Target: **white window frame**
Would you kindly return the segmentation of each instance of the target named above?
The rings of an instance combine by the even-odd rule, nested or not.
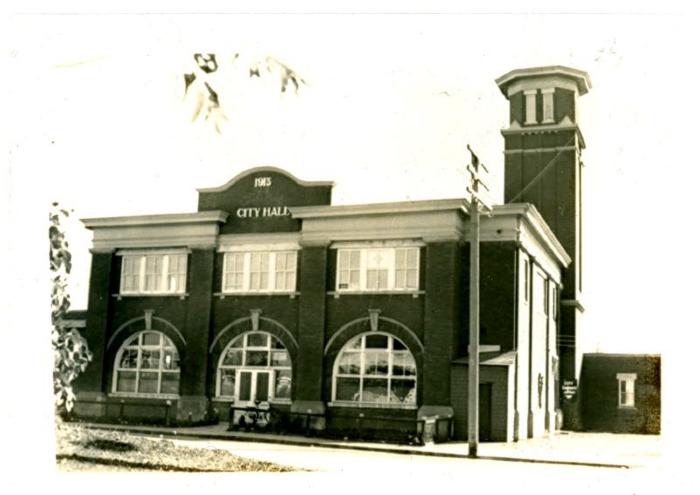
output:
[[[332,404],[359,407],[413,409],[417,408],[418,384],[418,372],[415,358],[404,342],[393,335],[383,332],[373,331],[354,336],[343,347],[336,357],[333,368],[332,391]],[[359,380],[359,397],[362,397],[364,380],[373,378],[387,380],[387,400],[390,395],[392,380],[413,381],[413,392],[411,402],[394,402],[341,400],[337,400],[337,382],[339,378],[349,378]],[[388,369],[386,375],[365,375],[365,366],[368,352],[365,347],[365,337],[375,335],[380,335],[388,337],[388,346],[386,350],[388,357],[387,363]],[[408,356],[412,360],[415,371],[415,375],[393,375],[393,361],[397,355]],[[360,355],[359,368],[359,374],[345,373],[338,372],[341,359],[345,353],[356,353]],[[394,350],[394,340],[402,344],[405,350]],[[357,347],[351,345],[359,339],[361,345]],[[378,351],[382,349],[371,349]]]
[[[385,247],[337,247],[335,287],[337,292],[417,292],[420,287],[420,247],[414,246],[409,246]],[[387,282],[386,287],[369,287],[369,270],[387,269]],[[359,270],[358,286],[341,287],[341,280],[350,280],[350,275],[344,276],[345,272],[355,272]],[[347,267],[341,260],[345,256],[350,263],[353,257],[353,253],[359,253],[359,264]],[[406,271],[404,287],[398,287],[396,274],[397,270]],[[372,255],[382,253],[385,261],[379,266],[372,266]],[[400,249],[406,253],[404,267],[397,266],[397,253]],[[415,271],[415,286],[408,286],[408,270]],[[415,267],[408,267],[408,260],[409,252],[415,252]],[[379,274],[376,281],[379,282]]]
[[[184,250],[177,250],[173,251],[123,251],[116,254],[122,257],[120,280],[120,295],[154,295],[185,294],[187,282],[188,252]],[[157,278],[155,288],[149,288],[147,270],[150,259],[155,262]],[[127,277],[131,277],[137,287],[127,287]],[[128,266],[131,270],[127,271]]]
[[[618,408],[627,409],[631,409],[635,408],[635,382],[637,378],[637,374],[633,373],[617,373],[618,387]],[[623,382],[624,386],[624,393],[623,390]]]
[[[179,354],[177,349],[171,339],[161,332],[153,330],[145,330],[139,332],[125,340],[118,351],[113,364],[112,389],[111,394],[115,396],[134,397],[169,398],[178,398],[180,394],[165,393],[161,393],[163,373],[177,375],[178,377],[178,390],[179,390],[181,375],[181,368],[165,368],[163,365],[165,350],[173,351],[179,362]],[[157,392],[138,392],[140,376],[142,372],[149,373],[158,373]],[[119,372],[131,372],[135,373],[135,391],[118,391],[118,376]],[[158,368],[142,368],[142,354],[144,350],[151,351],[159,351],[160,353]],[[123,367],[121,365],[123,355],[126,350],[137,350],[137,365],[135,368]],[[149,333],[159,335],[159,344],[143,344],[142,336]]]
[[[223,294],[270,293],[292,293],[296,292],[297,280],[298,250],[283,250],[267,251],[255,250],[253,251],[228,251],[224,252],[221,288]],[[255,273],[262,272],[253,268],[253,257],[261,257],[266,268],[266,277],[260,281],[259,287],[253,288],[252,280]],[[239,287],[232,287],[226,284],[228,274],[243,273],[243,284]],[[235,258],[243,256],[243,271],[229,271],[229,266]],[[285,265],[283,270],[277,271],[277,256],[285,256]],[[278,287],[277,281],[277,274],[284,274],[284,287]],[[290,259],[294,260],[291,264],[287,263]],[[287,283],[291,277],[291,283]]]
[[[251,384],[251,390],[255,390],[257,386],[257,373],[266,372],[270,374],[268,382],[268,403],[291,403],[291,397],[293,384],[292,377],[292,371],[293,365],[289,351],[279,339],[270,333],[261,331],[250,331],[240,335],[230,341],[220,356],[217,364],[216,381],[216,400],[224,400],[237,401],[240,387],[239,377],[241,372],[253,372],[253,380]],[[290,398],[275,398],[276,382],[276,371],[289,371],[290,377]],[[234,372],[236,378],[234,395],[221,395],[221,383],[222,375],[224,370],[230,370]],[[247,365],[244,360],[247,351],[266,351],[268,355],[268,365],[264,366]],[[229,365],[223,364],[228,352],[232,348],[241,350],[241,365]],[[267,336],[267,342],[265,346],[248,346],[248,336],[252,334],[263,334]],[[288,365],[272,365],[272,352],[283,351],[287,353]],[[273,338],[282,344],[283,349],[272,348]],[[250,394],[252,403],[254,394]],[[241,345],[234,345],[241,341]]]
[[[525,124],[536,124],[537,122],[536,102],[537,90],[524,90],[525,104]]]
[[[555,123],[554,114],[554,98],[555,88],[546,88],[541,90],[542,96],[542,123]]]

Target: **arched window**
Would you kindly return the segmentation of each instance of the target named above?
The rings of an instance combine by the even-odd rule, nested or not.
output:
[[[118,352],[115,358],[112,392],[117,393],[144,395],[176,396],[179,392],[180,371],[179,356],[176,348],[172,341],[162,333],[153,331],[143,331],[126,340]]]
[[[371,332],[356,337],[349,341],[340,352],[335,362],[332,395],[335,402],[344,403],[385,404],[407,406],[416,406],[416,362],[408,348],[398,339],[390,335],[378,332]]]
[[[248,332],[234,339],[222,353],[217,370],[217,386],[216,393],[217,397],[233,400],[240,403],[248,403],[256,401],[291,401],[291,392],[292,372],[290,355],[282,343],[273,335],[263,332]]]

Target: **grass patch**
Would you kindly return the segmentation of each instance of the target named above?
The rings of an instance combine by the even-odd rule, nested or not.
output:
[[[236,456],[225,450],[179,446],[167,439],[146,437],[119,431],[91,430],[75,424],[59,423],[56,429],[56,456],[58,469],[69,471],[101,470],[118,471],[168,471],[191,472],[289,472],[299,470],[291,467]]]

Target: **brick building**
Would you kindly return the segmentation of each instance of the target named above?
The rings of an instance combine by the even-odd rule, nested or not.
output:
[[[341,206],[331,205],[332,182],[305,182],[278,168],[264,167],[244,171],[219,188],[201,189],[196,213],[83,219],[85,226],[93,231],[92,264],[85,334],[95,358],[77,382],[77,416],[145,421],[163,419],[185,423],[227,418],[231,407],[266,404],[289,417],[308,415],[311,428],[331,434],[351,430],[361,421],[367,431],[410,431],[421,418],[453,418],[455,438],[466,438],[468,355],[469,218],[466,200],[454,199]],[[511,126],[505,130],[505,201],[481,220],[480,433],[483,439],[511,441],[552,432],[563,400],[558,394],[561,379],[576,380],[581,357],[575,352],[581,288],[581,134],[576,123],[575,100],[591,87],[587,73],[558,66],[511,71],[496,82],[510,103]]]
[[[661,415],[661,356],[651,354],[622,354],[586,353],[583,357],[580,392],[582,426],[585,430],[630,433],[660,433]]]

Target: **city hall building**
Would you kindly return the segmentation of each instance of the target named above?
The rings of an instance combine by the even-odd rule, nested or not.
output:
[[[290,417],[305,417],[309,428],[329,434],[349,431],[361,424],[365,432],[404,432],[427,418],[451,419],[453,439],[467,438],[468,353],[480,353],[480,434],[483,440],[509,441],[538,436],[554,430],[564,401],[559,392],[563,380],[576,380],[581,359],[576,347],[578,318],[581,312],[581,151],[584,145],[576,120],[576,99],[591,88],[587,73],[560,66],[513,70],[495,81],[510,104],[510,127],[502,131],[505,142],[505,203],[481,218],[480,347],[471,350],[468,339],[470,224],[466,199],[453,199],[333,206],[331,182],[304,181],[277,167],[247,169],[219,187],[200,189],[197,210],[191,213],[83,219],[93,238],[89,296],[83,331],[95,358],[77,381],[77,417],[190,424],[228,419],[231,412],[264,405]]]

